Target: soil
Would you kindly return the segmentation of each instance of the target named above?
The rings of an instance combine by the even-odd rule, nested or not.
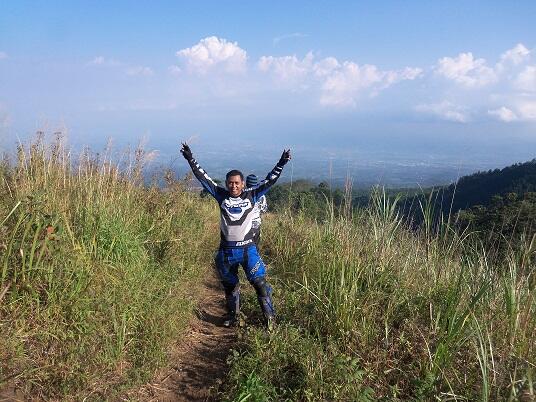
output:
[[[137,390],[129,393],[127,400],[174,402],[193,401],[219,401],[218,392],[228,371],[227,359],[231,349],[237,343],[237,333],[235,329],[223,327],[223,318],[226,311],[224,305],[224,294],[215,273],[208,276],[200,293],[196,316],[191,323],[189,331],[185,337],[181,338],[180,342],[172,353],[171,364],[159,372],[154,380]]]

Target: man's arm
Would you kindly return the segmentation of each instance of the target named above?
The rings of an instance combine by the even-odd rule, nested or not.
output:
[[[268,209],[267,201],[266,200],[266,196],[262,196],[259,201],[259,209],[261,213],[266,213]]]
[[[180,151],[189,164],[195,177],[197,178],[205,190],[214,197],[216,198],[216,194],[223,189],[217,185],[211,177],[201,168],[197,162],[193,157],[190,147],[184,142]]]
[[[253,190],[255,202],[266,193],[273,184],[277,181],[281,174],[284,166],[291,158],[290,148],[289,150],[284,150],[279,161],[271,171],[261,183]]]

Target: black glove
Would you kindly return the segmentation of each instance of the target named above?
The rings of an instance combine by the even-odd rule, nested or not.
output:
[[[190,160],[193,158],[192,152],[190,148],[186,143],[182,143],[182,147],[180,151],[181,152],[185,159]]]
[[[278,165],[283,166],[291,159],[290,149],[286,150],[284,150],[278,163]]]

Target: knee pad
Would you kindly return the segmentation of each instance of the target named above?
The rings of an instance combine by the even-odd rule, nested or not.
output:
[[[251,282],[256,291],[258,297],[267,297],[271,296],[272,290],[271,286],[269,284],[264,277],[258,277],[260,278],[256,278]]]
[[[262,311],[266,321],[272,319],[275,315],[275,311],[272,300],[271,296],[272,292],[272,288],[265,279],[264,277],[253,279],[252,283],[257,293],[257,297]]]

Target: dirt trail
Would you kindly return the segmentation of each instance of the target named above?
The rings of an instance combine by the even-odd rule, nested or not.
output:
[[[129,398],[142,401],[160,401],[171,402],[194,401],[218,401],[217,391],[228,371],[227,360],[230,350],[236,342],[237,336],[235,330],[223,327],[223,317],[225,313],[223,298],[223,293],[215,274],[207,277],[200,295],[196,318],[192,320],[189,331],[174,351],[171,360],[171,366],[161,371],[151,383],[147,384],[134,393],[129,393]]]

